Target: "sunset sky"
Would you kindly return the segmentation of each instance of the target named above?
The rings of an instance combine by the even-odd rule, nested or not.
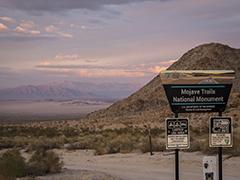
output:
[[[240,48],[240,0],[202,0],[198,1],[190,0],[0,0],[0,88],[11,87],[26,84],[39,84],[69,80],[70,81],[97,82],[131,82],[144,84],[155,76],[161,70],[167,67],[188,50],[203,43],[218,42],[229,45],[236,48]]]

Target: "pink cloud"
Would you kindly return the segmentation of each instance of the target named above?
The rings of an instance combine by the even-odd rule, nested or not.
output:
[[[76,73],[81,77],[88,77],[92,78],[101,77],[141,77],[145,76],[145,73],[143,72],[131,71],[119,70],[121,69],[117,70],[106,70],[108,71],[100,70],[93,70],[95,71],[85,69],[84,70],[80,70]]]
[[[66,38],[72,38],[74,36],[72,34],[63,32],[58,32],[59,35]]]
[[[33,35],[37,35],[41,34],[41,32],[37,30],[32,30],[28,32]]]
[[[27,29],[24,28],[20,26],[17,26],[14,31],[18,33],[27,33]]]
[[[80,55],[76,54],[57,54],[54,59],[57,60],[67,60],[72,61],[73,60],[77,60],[81,59]]]
[[[178,60],[167,60],[165,61],[160,61],[160,63],[159,64],[165,67],[168,67],[172,64]]]
[[[60,53],[51,59],[49,59],[44,61],[40,64],[35,67],[42,70],[48,70],[52,71],[66,74],[68,76],[96,78],[101,77],[139,77],[147,77],[157,75],[160,71],[164,70],[172,64],[175,60],[156,61],[152,62],[132,65],[120,64],[116,65],[102,60],[100,65],[98,61],[85,61],[87,60],[76,53],[68,54]]]
[[[21,27],[25,29],[32,29],[36,28],[36,24],[32,21],[28,20],[24,20],[18,25]]]
[[[49,64],[47,65],[74,65],[83,65],[94,64],[98,63],[98,61],[97,59],[93,59],[86,57],[81,56],[80,54],[74,53],[59,53],[55,55],[56,56],[48,59],[46,59],[39,65],[46,65],[43,63],[48,62]],[[79,64],[80,63],[82,64]]]
[[[11,24],[16,23],[16,20],[10,17],[5,16],[1,16],[0,19],[0,20],[4,21],[8,23],[13,23]]]
[[[156,66],[149,68],[148,71],[154,73],[158,73],[166,69],[166,67],[164,66]]]
[[[1,23],[0,24],[0,32],[3,32],[8,30],[8,27],[5,25]]]
[[[41,32],[35,28],[38,26],[32,21],[25,20],[21,20],[23,21],[16,27],[14,31],[18,33],[22,33],[30,35],[37,35],[41,34]]]
[[[53,25],[50,25],[45,28],[46,32],[50,33],[54,33],[58,31],[58,28],[57,27]]]
[[[50,26],[45,27],[45,31],[49,33],[56,34],[62,37],[67,38],[71,38],[74,36],[72,34],[60,31],[59,28],[53,25],[48,25]]]

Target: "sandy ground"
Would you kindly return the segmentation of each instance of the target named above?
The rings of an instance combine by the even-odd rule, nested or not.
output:
[[[80,179],[93,180],[110,180],[114,179],[131,180],[174,180],[174,155],[167,155],[161,152],[154,153],[154,156],[150,156],[148,153],[144,154],[139,153],[121,154],[104,155],[100,156],[94,156],[94,152],[90,150],[86,151],[76,151],[56,150],[62,157],[65,164],[65,169],[64,173],[50,176],[41,179],[55,180],[70,179],[76,180]],[[202,159],[204,155],[200,153],[190,153],[180,152],[180,180],[203,180],[202,165]],[[240,157],[234,157],[229,159],[228,159],[223,162],[224,174],[224,180],[240,180],[240,173],[239,169],[240,163]]]
[[[119,179],[105,173],[101,172],[94,171],[82,170],[72,170],[64,169],[62,173],[59,175],[60,174],[51,175],[43,177],[37,177],[36,180],[119,180]],[[27,178],[26,180],[28,180]]]

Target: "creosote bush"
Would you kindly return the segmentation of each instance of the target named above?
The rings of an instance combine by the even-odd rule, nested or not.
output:
[[[4,153],[0,156],[0,180],[5,179],[3,180],[14,179],[18,177],[31,176],[40,176],[45,175],[49,173],[56,173],[61,172],[61,171],[63,164],[60,160],[59,156],[55,153],[52,151],[44,151],[46,150],[37,151],[33,154],[29,161],[26,163],[24,158],[22,157],[20,152],[18,150],[14,149],[13,150],[9,150]]]
[[[8,178],[8,179],[12,177],[21,177],[25,176],[26,170],[26,164],[24,159],[21,155],[19,151],[14,149],[15,150],[9,150],[2,154],[2,155],[0,158],[0,176]]]
[[[30,159],[27,165],[27,175],[30,176],[40,176],[45,175],[49,173],[56,173],[61,172],[61,171],[63,164],[58,155],[52,151],[39,150],[34,153]]]

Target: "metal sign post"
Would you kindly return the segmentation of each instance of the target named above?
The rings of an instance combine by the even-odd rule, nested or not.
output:
[[[218,150],[218,161],[219,167],[218,165],[219,169],[218,171],[219,173],[219,180],[222,180],[222,174],[223,176],[222,169],[222,147],[219,147]],[[219,112],[219,117],[222,117],[222,112]]]
[[[222,117],[222,112],[219,112],[218,117],[211,117],[209,123],[210,121],[209,130],[210,135],[209,140],[209,146],[212,147],[218,147],[218,166],[219,180],[223,180],[222,161],[222,153],[223,155],[222,148],[225,147],[232,147],[233,143],[233,134],[232,136],[233,131],[232,122],[232,118],[230,117]]]
[[[178,114],[176,112],[174,118],[167,118],[166,121],[166,138],[167,142],[166,147],[168,149],[174,149],[175,153],[175,179],[178,180],[179,180],[179,150],[182,149],[188,149],[190,145],[189,126],[189,122],[187,118],[178,118]]]
[[[218,152],[218,162],[219,166],[217,167],[219,167],[218,172],[219,170],[219,180],[220,180],[224,179],[221,177],[223,177],[222,168],[222,147],[219,147]]]
[[[179,149],[175,149],[175,180],[179,180]],[[178,114],[176,112],[175,114],[175,118],[178,118]]]
[[[222,147],[219,147],[218,150],[218,174],[219,180],[222,180]],[[222,112],[219,112],[218,114],[221,118],[222,116]]]
[[[179,149],[175,149],[175,180],[179,180]]]
[[[149,125],[148,130],[149,144],[149,148],[150,154],[151,156],[155,154],[153,154],[152,142],[151,129]]]

